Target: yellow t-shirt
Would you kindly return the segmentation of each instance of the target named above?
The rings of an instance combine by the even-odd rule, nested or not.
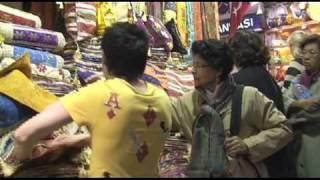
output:
[[[162,89],[147,83],[147,91],[142,94],[137,92],[135,88],[124,80],[116,78],[98,81],[60,99],[61,102],[75,122],[81,125],[86,125],[91,133],[91,144],[92,152],[89,176],[94,177],[102,177],[109,174],[112,177],[154,177],[158,176],[158,163],[160,155],[163,149],[164,142],[167,137],[172,125],[170,111],[171,106],[170,101],[167,95]]]

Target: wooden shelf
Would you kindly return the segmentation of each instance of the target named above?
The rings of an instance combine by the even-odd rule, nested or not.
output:
[[[287,25],[283,26],[270,29],[265,32],[268,34],[275,33],[281,31],[287,31],[291,29],[302,28],[302,26],[306,26],[306,27],[308,26],[320,24],[320,22],[319,21],[315,21],[311,20],[313,21],[309,21],[302,23],[295,24],[291,25]]]

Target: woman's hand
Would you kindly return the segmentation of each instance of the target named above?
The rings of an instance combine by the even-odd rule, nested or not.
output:
[[[311,99],[307,100],[301,100],[295,101],[293,105],[300,108],[305,110],[309,112],[312,112],[317,110],[320,106],[320,101],[317,99]]]
[[[237,155],[243,155],[248,154],[249,150],[248,147],[243,141],[240,137],[236,136],[231,136],[233,137],[227,137],[225,141],[225,148],[228,155],[234,158]]]

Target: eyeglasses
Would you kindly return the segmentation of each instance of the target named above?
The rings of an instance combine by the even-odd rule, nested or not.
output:
[[[209,65],[193,65],[193,69],[205,68],[210,67]]]
[[[319,54],[319,52],[314,50],[309,50],[311,51],[302,51],[302,55],[307,55],[308,54],[313,56]]]

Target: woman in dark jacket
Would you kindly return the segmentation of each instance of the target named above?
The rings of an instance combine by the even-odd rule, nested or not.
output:
[[[239,70],[237,73],[233,74],[234,79],[236,83],[248,86],[252,86],[256,88],[275,103],[276,107],[282,112],[284,112],[284,107],[281,89],[273,78],[269,73],[266,68],[267,63],[269,62],[270,56],[268,48],[264,44],[261,38],[257,33],[245,30],[239,30],[230,40],[230,44],[233,49],[235,64]],[[270,177],[289,177],[294,175],[290,173],[289,165],[287,154],[285,148],[277,153],[266,159],[265,162],[269,172]]]
[[[236,83],[255,87],[266,96],[270,99],[274,101],[277,108],[282,112],[284,112],[284,107],[283,103],[281,90],[266,68],[266,64],[269,62],[270,56],[268,48],[264,44],[262,40],[257,33],[244,30],[242,30],[235,33],[235,34],[230,41],[231,46],[233,49],[235,59],[235,64],[239,70],[237,73],[233,74],[234,79]]]

